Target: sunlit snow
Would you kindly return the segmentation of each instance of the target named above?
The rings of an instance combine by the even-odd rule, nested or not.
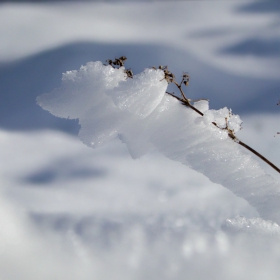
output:
[[[126,279],[206,279],[229,280],[233,279],[278,280],[280,276],[279,262],[280,256],[278,215],[278,173],[255,157],[244,152],[220,130],[210,124],[214,121],[237,132],[237,136],[279,166],[279,108],[276,104],[280,98],[279,64],[279,3],[272,1],[113,1],[35,1],[23,3],[8,1],[0,4],[0,152],[1,156],[0,169],[0,279],[16,280],[67,279],[97,280]],[[167,85],[160,72],[148,68],[166,64],[179,81],[182,70],[190,75],[190,84],[186,89],[186,97],[198,101],[193,105],[206,115],[199,117],[164,92]],[[113,59],[122,55],[128,56],[125,66],[133,70],[135,79],[127,79],[124,73],[89,61]],[[56,115],[65,119],[55,117],[36,104],[36,96],[51,92],[40,99]],[[241,163],[240,180],[235,180],[238,172],[233,170]],[[96,68],[103,69],[97,75]]]
[[[57,89],[53,92],[41,95],[37,99],[39,105],[57,116],[72,118],[78,118],[81,126],[80,139],[90,146],[101,145],[111,139],[118,137],[126,144],[132,156],[137,157],[152,151],[158,151],[172,160],[178,161],[202,173],[215,183],[219,183],[247,201],[256,208],[262,218],[271,219],[276,222],[280,223],[279,201],[280,203],[279,183],[266,173],[252,157],[227,136],[227,131],[222,129],[227,125],[235,131],[239,130],[241,123],[239,116],[235,116],[226,108],[205,111],[203,116],[182,105],[178,100],[165,93],[167,86],[163,70],[148,69],[132,78],[125,77],[123,67],[116,69],[109,65],[105,66],[100,62],[90,62],[86,66],[82,66],[80,70],[63,74],[62,87]],[[211,122],[216,122],[218,127],[214,126]]]

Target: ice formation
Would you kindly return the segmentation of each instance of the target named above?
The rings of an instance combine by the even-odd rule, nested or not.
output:
[[[235,132],[240,128],[241,121],[239,117],[234,115],[226,108],[217,111],[209,110],[207,101],[200,101],[194,105],[206,114],[201,116],[189,108],[182,106],[178,100],[169,95],[165,94],[168,84],[162,70],[147,69],[142,73],[134,76],[133,79],[127,78],[123,67],[115,69],[110,66],[105,66],[100,62],[91,62],[77,71],[70,71],[63,74],[62,86],[50,93],[46,93],[38,97],[38,104],[56,116],[64,118],[78,119],[81,126],[79,137],[87,145],[93,147],[99,146],[114,138],[119,137],[127,146],[133,159],[156,149],[172,160],[178,161],[202,173],[212,181],[221,184],[237,195],[245,199],[256,208],[262,218],[271,220],[280,224],[280,213],[279,209],[280,201],[280,185],[271,176],[267,175],[256,160],[227,136],[227,132],[212,125],[214,120],[220,128],[227,126]],[[224,120],[227,116],[227,124]]]
[[[247,218],[239,216],[232,219],[227,219],[222,225],[223,230],[232,234],[237,233],[246,233],[251,235],[252,236],[268,236],[271,238],[277,238],[279,241],[280,235],[280,226],[277,224],[270,221],[266,221],[259,218],[245,219]]]

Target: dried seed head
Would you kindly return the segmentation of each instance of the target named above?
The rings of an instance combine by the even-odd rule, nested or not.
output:
[[[133,78],[133,73],[131,69],[127,69],[123,72],[125,72],[128,78]]]

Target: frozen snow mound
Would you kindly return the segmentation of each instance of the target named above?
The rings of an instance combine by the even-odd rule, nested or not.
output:
[[[91,147],[97,147],[116,137],[120,138],[127,146],[133,159],[139,157],[153,150],[158,150],[167,157],[190,167],[202,173],[212,181],[222,185],[230,190],[238,196],[247,200],[259,213],[261,218],[271,220],[280,224],[280,184],[263,170],[255,159],[245,150],[229,138],[226,131],[216,127],[211,123],[214,121],[223,128],[225,116],[228,118],[228,126],[231,130],[238,131],[241,121],[239,117],[234,115],[226,108],[219,110],[209,110],[209,105],[207,101],[201,101],[195,104],[205,115],[201,116],[189,108],[184,106],[176,99],[166,93],[168,84],[164,77],[164,71],[157,69],[145,69],[142,73],[134,75],[133,79],[127,77],[124,66],[116,69],[109,65],[105,66],[100,62],[89,62],[78,71],[69,71],[63,74],[61,87],[50,93],[45,93],[37,98],[38,104],[44,109],[56,116],[64,118],[78,119],[81,126],[79,137],[87,145]]]

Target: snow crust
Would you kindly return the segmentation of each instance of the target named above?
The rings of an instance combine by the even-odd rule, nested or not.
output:
[[[81,126],[79,137],[87,145],[93,147],[99,146],[117,137],[126,143],[132,157],[137,158],[149,152],[156,150],[171,159],[182,163],[202,173],[212,181],[221,184],[237,195],[245,199],[256,208],[262,218],[272,220],[280,224],[279,205],[280,201],[279,184],[271,176],[267,175],[254,158],[226,136],[226,131],[219,129],[210,123],[215,120],[220,128],[226,125],[225,117],[227,117],[229,128],[237,132],[241,124],[240,118],[234,115],[226,108],[219,110],[207,110],[207,102],[195,104],[202,107],[206,116],[200,116],[189,108],[182,106],[178,100],[164,93],[168,85],[161,70],[148,69],[129,80],[124,73],[124,68],[114,69],[110,66],[105,66],[100,62],[91,62],[77,71],[68,71],[63,75],[62,86],[52,92],[41,95],[37,100],[39,105],[58,117],[78,119]]]

